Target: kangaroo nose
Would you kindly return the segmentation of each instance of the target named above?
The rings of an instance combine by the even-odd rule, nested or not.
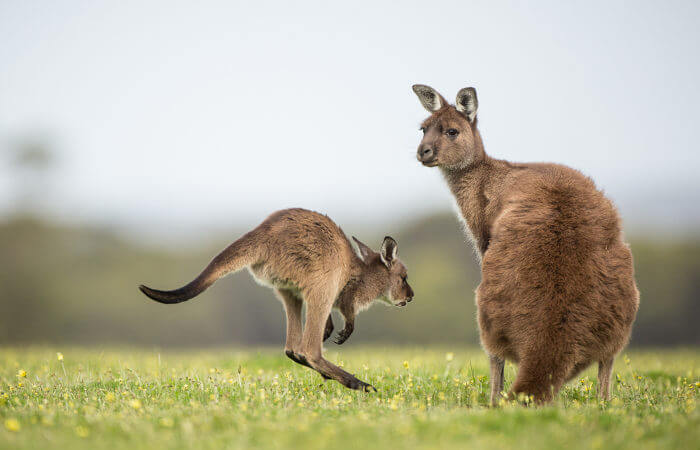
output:
[[[433,149],[428,147],[429,148],[423,148],[419,150],[419,156],[421,160],[424,160],[429,158],[432,157],[433,153]]]

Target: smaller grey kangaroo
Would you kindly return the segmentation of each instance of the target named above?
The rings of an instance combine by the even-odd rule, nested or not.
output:
[[[273,213],[257,227],[240,238],[214,258],[198,277],[184,287],[170,291],[154,290],[142,285],[139,289],[153,300],[167,304],[179,303],[197,296],[223,276],[246,267],[260,284],[273,288],[284,306],[287,319],[285,354],[294,361],[318,371],[324,379],[334,379],[350,389],[367,391],[376,389],[323,358],[322,343],[334,332],[330,309],[337,308],[344,317],[345,325],[334,341],[341,345],[353,333],[355,316],[377,300],[396,306],[404,306],[413,299],[414,293],[407,281],[407,269],[397,256],[397,242],[389,236],[385,237],[379,254],[355,238],[359,251],[357,255],[343,231],[328,216],[302,209],[288,209]],[[302,302],[306,302],[306,322],[302,333]]]

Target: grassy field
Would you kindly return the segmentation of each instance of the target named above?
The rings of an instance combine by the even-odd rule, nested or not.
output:
[[[292,448],[604,448],[700,448],[700,411],[696,408],[700,386],[700,350],[630,351],[621,356],[615,364],[612,402],[597,401],[594,368],[566,386],[553,406],[538,408],[506,404],[496,409],[486,407],[488,394],[487,359],[479,349],[351,348],[329,351],[327,357],[376,386],[380,392],[369,394],[350,391],[333,382],[322,383],[320,376],[289,361],[279,350],[249,351],[219,350],[178,352],[117,349],[0,348],[0,448],[236,448],[259,447]],[[516,368],[506,364],[506,388],[513,379]]]

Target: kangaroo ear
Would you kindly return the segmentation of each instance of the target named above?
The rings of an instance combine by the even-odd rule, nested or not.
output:
[[[472,87],[462,88],[459,92],[458,91],[455,108],[466,116],[470,123],[473,123],[476,117],[478,105],[476,90]]]
[[[393,263],[397,256],[398,246],[396,241],[390,236],[386,236],[382,244],[380,255],[382,261],[388,268]]]
[[[360,258],[366,263],[370,262],[371,257],[376,254],[372,249],[365,244],[360,241],[354,236],[352,238],[358,246]]]
[[[430,112],[434,112],[438,110],[447,103],[444,99],[439,93],[429,86],[417,84],[412,86],[413,91],[415,92],[424,108]]]

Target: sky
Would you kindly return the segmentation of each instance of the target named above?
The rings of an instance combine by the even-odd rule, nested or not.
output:
[[[253,226],[275,209],[296,206],[323,211],[340,223],[393,224],[452,207],[452,198],[437,169],[423,168],[414,157],[421,135],[418,124],[427,116],[410,88],[415,83],[431,85],[452,103],[459,88],[475,86],[479,99],[479,124],[488,155],[515,161],[552,161],[575,167],[593,178],[618,204],[627,223],[660,227],[700,225],[698,126],[700,115],[700,2],[692,2],[519,2],[253,2],[95,1],[38,2],[0,1],[0,214],[9,212],[21,175],[6,162],[13,141],[44,135],[56,154],[56,166],[49,179],[40,185],[43,211],[57,220],[130,229],[149,234],[195,233],[216,227]]]

